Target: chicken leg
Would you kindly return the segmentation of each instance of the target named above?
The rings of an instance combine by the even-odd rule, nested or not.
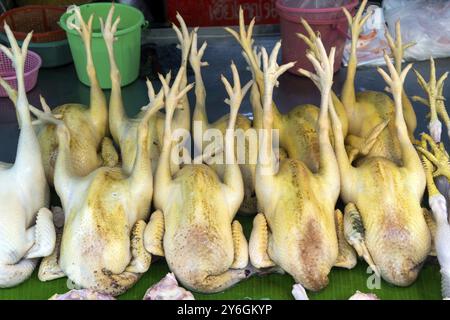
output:
[[[442,286],[441,289],[443,298],[450,298],[450,252],[448,247],[450,236],[450,223],[446,198],[441,194],[436,186],[434,179],[438,173],[433,172],[433,163],[442,163],[442,161],[437,161],[437,157],[441,158],[442,154],[442,149],[438,147],[430,137],[424,135],[422,138],[422,146],[419,150],[421,151],[423,165],[426,172],[427,183],[429,199],[429,204],[432,210],[434,222],[436,223],[436,229],[434,237],[434,242],[439,263],[441,267]],[[428,151],[427,144],[431,145],[432,151],[435,155]],[[445,163],[448,167],[449,160],[448,155]],[[444,176],[446,180],[449,177]],[[433,162],[429,161],[433,158]]]
[[[38,141],[32,123],[25,89],[24,74],[24,67],[28,46],[33,33],[29,33],[23,42],[22,47],[19,46],[9,26],[5,23],[4,28],[10,44],[11,48],[0,45],[0,50],[13,62],[18,86],[17,92],[9,91],[14,97],[20,131],[15,164],[3,164],[0,169],[0,288],[11,287],[19,284],[26,280],[32,274],[37,262],[37,258],[51,254],[55,245],[55,231],[52,221],[52,215],[47,208],[49,201],[49,192],[47,184]],[[6,86],[7,92],[10,87]]]

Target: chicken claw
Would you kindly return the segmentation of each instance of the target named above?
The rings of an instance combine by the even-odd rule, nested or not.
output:
[[[422,159],[426,158],[429,161],[436,167],[436,171],[432,172],[433,177],[443,176],[450,180],[450,165],[449,156],[442,143],[437,144],[428,134],[422,133],[422,142],[421,146],[416,147],[419,152],[423,155]],[[427,142],[431,149],[431,153],[427,147]]]
[[[356,206],[352,203],[348,203],[345,208],[344,221],[344,230],[345,236],[347,240],[355,249],[360,257],[363,257],[368,264],[372,270],[378,276],[380,276],[379,268],[375,264],[366,246],[365,241],[365,232],[363,224],[362,219]]]
[[[428,99],[426,99],[416,96],[412,97],[414,101],[420,102],[430,108],[430,121],[428,125],[428,128],[432,137],[435,142],[441,142],[442,124],[438,117],[439,115],[445,122],[449,128],[450,120],[444,104],[444,98],[442,95],[444,82],[448,76],[448,72],[444,73],[439,79],[436,79],[436,71],[434,59],[430,57],[430,78],[428,83],[417,70],[413,70],[416,75],[418,83],[427,95]]]

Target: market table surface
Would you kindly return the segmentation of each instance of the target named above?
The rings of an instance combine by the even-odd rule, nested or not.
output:
[[[357,290],[364,292],[373,292],[383,299],[441,299],[439,267],[435,259],[430,259],[423,268],[416,282],[407,288],[394,287],[384,281],[378,282],[368,270],[367,264],[360,260],[357,266],[352,270],[334,268],[330,274],[328,287],[318,293],[309,293],[310,299],[347,299]],[[237,65],[243,82],[250,79],[250,73],[245,70],[245,62],[235,41],[229,37],[209,38],[204,60],[209,62],[210,66],[203,69],[203,74],[207,95],[207,112],[211,122],[229,111],[228,106],[223,103],[226,93],[220,80],[220,74],[230,77],[230,63],[232,59]],[[27,94],[31,104],[39,106],[39,95],[43,95],[51,107],[70,102],[89,104],[89,88],[78,81],[73,64],[51,69],[40,69],[37,87]],[[261,276],[255,276],[221,293],[208,295],[195,294],[196,299],[292,299],[291,291],[294,281],[289,275],[272,274]],[[275,92],[274,98],[282,113],[286,112],[298,104],[308,103],[319,104],[319,92],[308,79],[285,73],[280,80],[280,86]],[[35,272],[31,279],[14,288],[0,290],[0,299],[46,299],[55,293],[62,293],[67,291],[71,284],[65,278],[43,283],[38,280]],[[15,111],[11,102],[5,98],[0,98],[0,161],[14,162],[19,132],[17,124]],[[149,270],[134,287],[119,299],[141,299],[148,287],[160,280],[169,270],[162,258],[152,264]],[[142,78],[123,88],[124,105],[129,116],[135,115],[142,106],[148,103],[146,85]],[[383,91],[385,84],[375,68],[360,68],[357,73],[356,91],[369,90]],[[418,123],[415,136],[427,130],[427,107],[414,102]],[[415,75],[410,71],[405,84],[405,89],[408,95],[424,95],[416,81]],[[256,44],[271,49],[279,36],[270,36],[256,37]],[[335,74],[334,90],[340,93],[347,70],[343,68]],[[438,76],[450,69],[450,58],[436,60]],[[414,62],[414,67],[428,80],[429,61]],[[253,218],[237,216],[244,226],[247,238],[250,234]],[[247,97],[241,108],[241,113],[251,116],[251,108]],[[444,129],[443,138],[448,150],[450,145]],[[193,92],[190,92],[191,109],[195,101]],[[446,99],[450,99],[450,90],[444,90]],[[53,194],[52,203],[57,204],[58,198]],[[191,74],[188,80],[193,83],[195,77]],[[155,87],[160,88],[155,80]],[[179,66],[173,65],[174,70]]]

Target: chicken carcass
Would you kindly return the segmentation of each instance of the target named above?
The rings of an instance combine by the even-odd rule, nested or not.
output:
[[[172,142],[171,121],[177,102],[191,87],[180,88],[180,79],[176,79],[170,90],[162,78],[165,95],[166,121],[163,147],[155,178],[154,204],[158,210],[152,214],[148,229],[154,232],[146,233],[145,242],[146,248],[153,254],[164,255],[170,269],[184,286],[191,290],[207,293],[219,292],[246,278],[250,274],[246,268],[248,261],[248,247],[240,223],[234,217],[243,199],[243,183],[240,169],[235,159],[234,136],[235,123],[242,98],[250,87],[250,82],[241,89],[238,72],[234,64],[232,66],[234,85],[233,88],[223,76],[222,80],[229,95],[229,103],[231,111],[224,144],[227,163],[222,181],[213,169],[206,165],[197,163],[185,165],[173,176],[170,171],[170,157]]]
[[[370,14],[362,16],[368,0],[363,0],[354,18],[344,7],[343,9],[348,21],[351,31],[351,52],[348,65],[346,78],[342,91],[341,99],[348,118],[348,134],[345,139],[351,163],[355,159],[369,157],[382,157],[393,161],[398,165],[402,165],[402,155],[400,143],[397,137],[397,130],[394,119],[395,111],[394,101],[386,93],[371,91],[355,92],[355,79],[357,63],[357,44],[360,33]],[[396,40],[386,31],[386,38],[394,58],[397,73],[401,74],[403,53],[411,44],[404,45],[401,38],[400,23],[396,24]],[[403,112],[409,136],[413,140],[413,134],[416,127],[416,116],[410,101],[402,88],[401,96]]]
[[[328,107],[331,96],[331,88],[333,76],[334,47],[328,56],[319,37],[315,39],[319,57],[315,57],[311,52],[307,56],[315,67],[317,75],[301,69],[303,74],[311,78],[321,92],[321,106],[319,118],[317,122],[320,153],[318,173],[312,172],[304,162],[295,158],[288,158],[281,160],[278,167],[272,149],[272,131],[274,127],[274,116],[272,98],[273,89],[280,75],[293,66],[293,62],[278,67],[276,60],[281,43],[277,43],[269,58],[263,47],[264,84],[263,107],[263,127],[264,133],[260,146],[256,175],[256,192],[262,212],[255,217],[249,245],[249,252],[252,265],[258,268],[267,268],[277,265],[294,277],[295,281],[310,290],[317,291],[325,287],[328,282],[328,275],[331,269],[338,261],[339,251],[338,235],[336,225],[343,225],[337,221],[340,214],[334,210],[340,189],[340,183],[338,166],[330,140],[329,130]],[[355,263],[355,258],[351,250],[346,250],[351,256],[348,261]]]
[[[403,82],[411,66],[410,64],[400,73],[386,54],[385,59],[390,75],[380,68],[378,70],[385,80],[394,98],[395,118],[392,122],[394,126],[392,133],[399,146],[398,160],[391,154],[384,156],[378,153],[370,153],[357,161],[357,165],[353,166],[346,152],[342,136],[335,130],[335,147],[341,178],[341,197],[346,204],[344,220],[345,234],[348,241],[367,262],[373,271],[390,283],[401,286],[410,285],[416,278],[426,258],[430,252],[431,238],[421,205],[421,201],[426,185],[425,175],[418,155],[410,139],[410,132],[404,117],[404,101]],[[381,133],[378,140],[382,140],[384,145],[389,145],[390,134]],[[332,111],[333,129],[340,120]],[[357,107],[362,109],[369,108],[369,103]]]
[[[145,250],[143,240],[153,192],[153,179],[148,145],[148,119],[164,105],[162,90],[158,95],[150,94],[150,103],[139,124],[136,139],[137,151],[134,165],[130,173],[126,173],[121,167],[99,167],[86,176],[79,176],[74,169],[71,159],[71,133],[64,123],[58,120],[53,120],[57,125],[59,150],[55,168],[55,188],[60,198],[65,215],[65,221],[58,258],[58,251],[41,264],[47,270],[39,273],[43,281],[66,275],[76,286],[105,294],[120,295],[137,282],[141,275],[148,270],[152,256]],[[154,93],[153,88],[149,87],[148,93]]]
[[[0,45],[0,50],[13,61],[18,85],[17,93],[2,79],[1,83],[10,96],[15,96],[14,102],[17,113],[20,131],[15,162],[13,164],[1,163],[0,168],[0,288],[12,287],[26,280],[32,273],[36,266],[38,258],[51,254],[55,245],[55,231],[51,211],[47,209],[49,202],[49,189],[45,176],[39,143],[33,128],[24,83],[24,65],[32,33],[29,33],[20,48],[9,27],[5,24],[5,29],[11,48]]]
[[[73,103],[65,104],[57,107],[51,111],[48,106],[44,104],[45,110],[64,122],[70,132],[71,137],[70,152],[73,169],[78,176],[85,176],[95,169],[102,165],[111,166],[117,165],[118,157],[110,138],[106,137],[108,133],[108,113],[106,99],[97,79],[94,64],[92,58],[91,40],[93,15],[90,17],[87,24],[83,20],[79,9],[77,6],[75,13],[80,25],[70,24],[79,34],[84,44],[87,63],[86,68],[91,86],[90,93],[90,106],[87,107],[81,104]],[[46,176],[49,183],[53,186],[54,182],[55,163],[58,151],[58,140],[56,132],[56,125],[46,122],[37,127],[39,140]]]

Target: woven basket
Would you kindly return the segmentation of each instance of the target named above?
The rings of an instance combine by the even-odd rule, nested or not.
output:
[[[37,82],[38,74],[42,61],[39,55],[29,50],[28,51],[27,56],[25,60],[24,69],[24,80],[25,88],[26,92],[27,92],[34,88]],[[0,75],[12,88],[17,90],[17,80],[15,70],[11,60],[1,51],[0,54]],[[0,97],[7,97],[8,95],[6,91],[0,85]]]
[[[4,33],[4,21],[8,24],[17,40],[23,40],[31,30],[34,33],[30,42],[37,43],[41,43],[59,41],[66,39],[66,32],[57,24],[61,16],[67,10],[63,7],[51,6],[26,6],[13,9],[6,12],[0,16],[0,31]]]
[[[15,0],[15,1],[18,6],[39,5],[55,5],[68,6],[73,4],[78,5],[84,4],[92,2],[92,0]]]

